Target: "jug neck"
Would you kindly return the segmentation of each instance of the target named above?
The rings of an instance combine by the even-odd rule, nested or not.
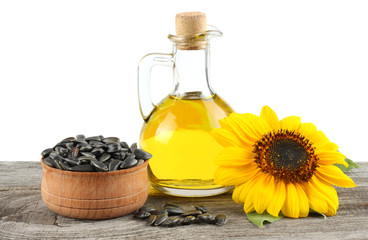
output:
[[[201,49],[195,50],[183,50],[178,48],[174,45],[173,51],[174,65],[173,71],[174,77],[174,89],[171,95],[175,97],[189,99],[201,99],[210,97],[214,95],[214,91],[212,89],[210,85],[210,77],[209,73],[210,63],[210,56],[209,45],[208,45]]]

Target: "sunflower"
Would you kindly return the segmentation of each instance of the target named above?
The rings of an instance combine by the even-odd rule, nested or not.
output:
[[[356,187],[355,183],[338,168],[333,164],[341,164],[347,167],[344,155],[337,151],[339,147],[334,143],[329,141],[327,137],[311,123],[301,123],[300,117],[290,116],[285,118],[280,121],[274,111],[266,105],[261,111],[260,117],[249,113],[244,114],[234,113],[219,121],[221,128],[216,129],[212,132],[217,141],[226,148],[219,154],[215,161],[219,166],[215,173],[214,179],[216,184],[229,185],[235,185],[232,197],[236,203],[244,203],[244,211],[247,213],[255,211],[260,215],[266,211],[273,216],[277,217],[281,211],[284,216],[295,218],[308,216],[310,209],[328,216],[335,215],[339,204],[337,193],[332,185],[343,187]]]

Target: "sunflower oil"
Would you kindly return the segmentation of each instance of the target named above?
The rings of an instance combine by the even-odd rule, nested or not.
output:
[[[149,162],[149,176],[151,183],[155,188],[173,195],[186,195],[181,190],[193,190],[186,193],[192,196],[196,195],[195,190],[209,190],[214,189],[214,193],[208,192],[208,195],[215,195],[216,189],[223,188],[223,186],[213,184],[213,179],[214,173],[217,167],[214,163],[215,158],[223,148],[211,135],[211,129],[220,127],[219,120],[224,118],[233,111],[217,94],[204,99],[198,98],[192,93],[184,97],[178,98],[170,95],[163,100],[153,111],[151,115],[142,128],[140,139],[140,144],[143,149],[151,153],[153,157]],[[175,189],[180,191],[175,194]],[[203,192],[197,194],[203,196]]]
[[[199,12],[183,12],[175,16],[176,35],[169,34],[169,39],[173,44],[172,53],[154,53],[148,54],[141,59],[138,69],[138,94],[141,114],[145,122],[140,135],[140,145],[143,149],[152,154],[153,158],[149,160],[148,173],[150,180],[151,186],[165,193],[172,195],[190,197],[200,197],[216,195],[225,192],[231,188],[214,184],[213,179],[217,167],[214,163],[214,160],[223,148],[211,135],[212,129],[220,127],[219,120],[224,118],[233,111],[215,92],[210,85],[210,40],[222,36],[222,32],[212,26],[207,30],[206,14]],[[153,105],[151,97],[151,68],[157,65],[170,67],[173,73],[173,87],[171,93],[157,105]]]

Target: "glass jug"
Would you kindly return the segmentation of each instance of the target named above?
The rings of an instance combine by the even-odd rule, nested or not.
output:
[[[148,54],[141,60],[138,70],[138,85],[140,109],[144,122],[139,139],[141,148],[153,155],[149,162],[148,171],[150,182],[153,187],[165,193],[178,196],[199,197],[222,194],[231,188],[213,184],[214,173],[217,167],[214,163],[215,158],[223,148],[211,135],[211,129],[220,127],[219,120],[234,112],[229,105],[214,92],[210,85],[209,64],[210,57],[209,44],[210,40],[223,34],[215,28],[189,36],[181,36],[169,35],[169,39],[173,42],[173,52],[169,54]],[[154,105],[151,100],[150,79],[150,69],[156,65],[163,65],[173,68],[174,86],[172,92],[158,104]]]

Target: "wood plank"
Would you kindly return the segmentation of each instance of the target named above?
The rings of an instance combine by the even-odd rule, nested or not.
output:
[[[348,174],[359,186],[353,189],[337,188],[340,201],[340,205],[337,215],[333,217],[329,217],[325,220],[320,217],[310,217],[302,219],[290,219],[286,218],[267,226],[263,229],[257,227],[247,220],[241,206],[234,203],[231,198],[231,193],[205,198],[183,198],[165,195],[155,191],[151,191],[146,205],[160,207],[166,202],[175,202],[182,205],[187,210],[192,209],[194,205],[205,205],[212,214],[223,213],[229,217],[226,225],[220,226],[202,224],[176,227],[172,228],[160,227],[147,227],[144,221],[135,219],[130,215],[114,219],[97,221],[77,220],[59,216],[48,210],[41,198],[40,189],[41,176],[42,172],[39,162],[0,162],[0,239],[119,239],[192,239],[196,238],[217,239],[276,239],[280,238],[307,239],[367,239],[368,231],[366,224],[368,220],[368,163],[361,163],[362,168],[351,170]]]

